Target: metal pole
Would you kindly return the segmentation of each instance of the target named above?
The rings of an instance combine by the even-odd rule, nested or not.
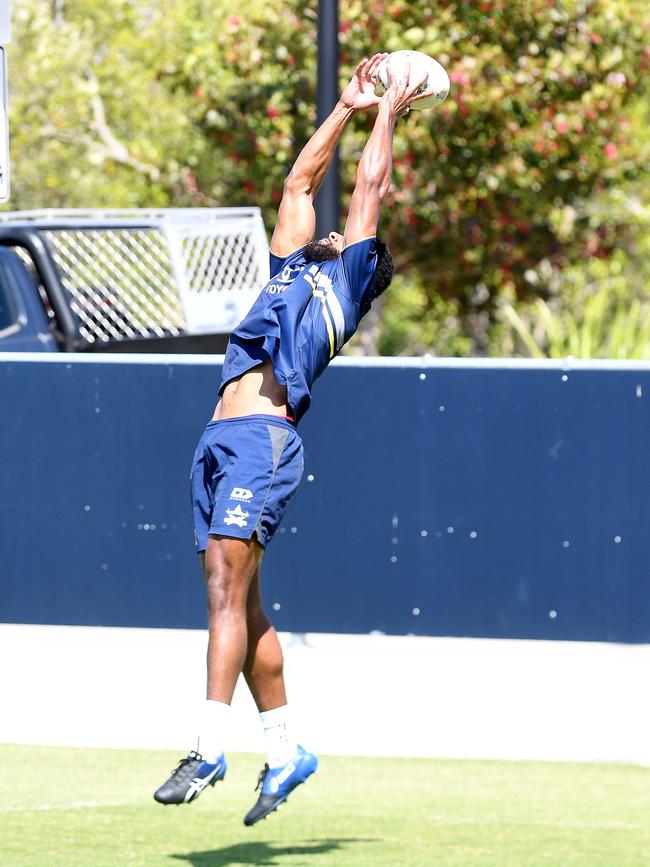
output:
[[[321,124],[333,109],[339,95],[338,69],[339,63],[339,54],[338,33],[339,19],[338,0],[318,0],[318,65],[317,88],[317,125]],[[339,155],[337,147],[326,177],[322,185],[315,204],[316,214],[316,238],[324,237],[332,230],[339,231],[340,190],[339,171]]]

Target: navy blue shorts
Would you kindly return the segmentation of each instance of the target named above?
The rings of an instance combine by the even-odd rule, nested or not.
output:
[[[303,474],[303,447],[294,425],[281,417],[258,414],[209,422],[195,452],[191,473],[191,490],[197,552],[206,550],[208,534],[245,539],[255,536],[264,548],[277,529],[287,505],[297,488]]]

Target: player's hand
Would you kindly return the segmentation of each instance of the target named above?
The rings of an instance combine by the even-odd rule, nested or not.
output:
[[[405,65],[403,78],[399,79],[391,73],[391,83],[381,100],[394,117],[401,117],[409,113],[411,105],[416,101],[432,95],[433,89],[421,90],[427,79],[428,75],[427,71],[422,78],[410,84],[410,63]]]
[[[340,101],[349,109],[357,111],[364,111],[380,103],[381,99],[375,93],[375,87],[377,79],[377,70],[380,64],[388,55],[386,52],[373,55],[370,59],[364,58],[358,65],[350,81],[341,94]]]

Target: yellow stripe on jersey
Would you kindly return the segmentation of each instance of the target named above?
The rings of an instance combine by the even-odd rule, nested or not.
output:
[[[329,312],[331,316],[336,334],[336,351],[340,350],[345,341],[345,323],[343,311],[340,302],[335,293],[333,287],[328,287],[325,299]]]
[[[321,298],[321,306],[327,329],[330,345],[330,359],[335,355],[335,342],[334,331],[330,314],[324,302],[324,298]]]
[[[337,345],[335,337],[332,316],[326,304],[326,300],[328,293],[326,286],[319,286],[311,274],[308,271],[304,276],[305,281],[312,287],[312,295],[319,299],[328,334],[330,346],[330,359],[334,356],[336,349],[341,347]],[[337,327],[337,338],[339,330]]]

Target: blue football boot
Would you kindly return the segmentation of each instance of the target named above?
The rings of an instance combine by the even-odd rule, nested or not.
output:
[[[211,764],[203,760],[201,755],[193,751],[183,759],[165,782],[154,794],[154,800],[166,805],[188,803],[197,798],[208,785],[214,786],[216,782],[224,779],[227,768],[227,763],[223,754],[219,758],[216,764]]]
[[[318,758],[298,745],[296,755],[287,763],[278,767],[270,768],[267,763],[260,775],[256,789],[261,789],[258,800],[244,818],[244,825],[250,826],[263,819],[285,802],[292,791],[299,785],[307,781],[308,777],[318,769]]]

